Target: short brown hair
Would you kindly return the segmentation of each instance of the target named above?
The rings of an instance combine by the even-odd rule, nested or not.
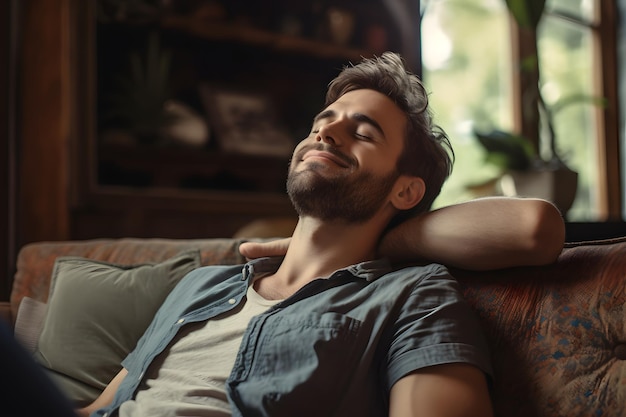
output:
[[[402,57],[396,53],[386,52],[379,57],[365,59],[356,65],[346,66],[337,77],[330,82],[326,97],[325,106],[330,105],[347,92],[360,89],[372,89],[389,97],[406,114],[408,122],[403,151],[396,164],[399,174],[421,177],[426,185],[426,191],[422,201],[411,210],[399,214],[400,219],[394,219],[394,223],[417,213],[428,211],[441,190],[442,185],[451,173],[454,155],[450,142],[445,132],[433,123],[432,116],[428,103],[428,95],[421,81],[417,76],[406,69]]]

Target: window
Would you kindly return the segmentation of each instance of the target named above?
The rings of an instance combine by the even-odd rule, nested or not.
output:
[[[512,100],[512,70],[510,28],[504,0],[441,0],[437,1],[423,1],[422,42],[423,79],[430,93],[430,103],[435,112],[435,120],[449,134],[455,153],[456,159],[453,173],[435,204],[439,206],[463,201],[479,196],[492,195],[492,184],[498,173],[495,167],[485,164],[483,150],[474,137],[474,128],[487,129],[497,126],[503,129],[513,129]]]
[[[582,94],[587,97],[601,97],[602,93],[596,81],[598,68],[595,47],[597,35],[598,15],[598,2],[594,0],[548,0],[546,7],[546,13],[540,25],[539,42],[539,53],[542,76],[542,93],[548,105],[553,105],[564,99]],[[594,221],[602,218],[599,190],[603,188],[599,186],[600,179],[598,170],[599,162],[598,143],[595,139],[599,131],[599,116],[597,106],[587,101],[578,101],[555,114],[554,120],[557,142],[557,149],[563,157],[568,166],[579,173],[578,188],[575,202],[568,214],[568,220]]]
[[[513,23],[504,0],[431,0],[422,2],[422,45],[424,82],[431,93],[431,101],[437,121],[450,136],[456,155],[454,172],[434,205],[440,206],[482,196],[498,194],[497,181],[501,173],[493,166],[485,162],[485,153],[474,136],[474,131],[495,129],[519,131],[520,107],[515,105],[519,95],[513,83],[517,82],[514,51],[520,50]],[[565,102],[570,102],[554,113],[557,151],[569,167],[578,172],[578,188],[575,201],[567,216],[570,221],[600,221],[605,214],[604,178],[599,167],[604,166],[601,143],[604,139],[600,100],[602,94],[600,78],[599,39],[599,0],[548,0],[539,28],[538,43],[542,95],[548,107],[555,109]],[[545,153],[543,146],[539,151]]]

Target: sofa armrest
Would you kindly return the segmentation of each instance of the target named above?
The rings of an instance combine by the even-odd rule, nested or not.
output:
[[[10,303],[5,301],[6,302],[0,302],[0,320],[2,320],[9,325],[10,328],[13,328],[13,320],[11,311],[11,307]]]

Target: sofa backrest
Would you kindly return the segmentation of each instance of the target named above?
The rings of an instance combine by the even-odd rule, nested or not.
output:
[[[496,415],[509,417],[524,416],[623,416],[626,403],[626,238],[603,241],[568,244],[555,264],[539,267],[521,267],[484,272],[452,270],[462,285],[467,299],[479,314],[489,341],[495,373],[493,396]],[[14,318],[21,299],[25,296],[42,301],[47,299],[54,260],[59,256],[73,255],[120,264],[133,264],[163,261],[185,250],[200,249],[203,265],[240,263],[244,261],[238,251],[239,239],[206,239],[184,240],[156,239],[120,239],[70,242],[41,242],[28,245],[20,250],[11,301]]]
[[[244,258],[238,253],[238,248],[243,239],[154,239],[125,238],[121,239],[99,239],[80,241],[37,242],[26,245],[19,250],[10,301],[13,322],[17,316],[17,311],[22,298],[27,297],[46,303],[49,294],[50,280],[55,261],[59,256],[76,256],[123,265],[130,265],[161,262],[185,251],[196,249],[200,251],[202,265],[233,264],[245,262]]]
[[[465,296],[478,312],[488,337],[495,372],[494,403],[498,416],[625,416],[626,409],[626,238],[604,241],[573,243],[567,245],[555,264],[539,267],[523,267],[486,272],[452,271],[465,288]]]

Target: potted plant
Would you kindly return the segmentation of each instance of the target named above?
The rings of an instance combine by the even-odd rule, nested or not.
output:
[[[578,174],[567,166],[557,149],[554,122],[556,115],[567,106],[584,101],[603,105],[602,99],[581,95],[567,97],[548,107],[541,94],[538,47],[537,38],[539,24],[544,13],[546,0],[505,0],[507,8],[519,26],[520,36],[524,39],[522,43],[525,48],[520,64],[520,80],[522,87],[522,120],[521,133],[505,132],[501,130],[486,132],[475,131],[475,136],[487,152],[487,160],[501,167],[500,190],[505,195],[515,195],[539,197],[553,202],[561,211],[564,216],[573,204],[577,190]],[[546,149],[545,155],[540,155],[539,148]]]
[[[101,136],[103,143],[129,143],[143,146],[180,145],[200,147],[207,142],[209,133],[206,121],[194,110],[189,106],[172,98],[170,83],[170,69],[172,60],[170,50],[162,48],[157,32],[149,32],[144,58],[137,51],[130,54],[130,72],[126,75],[116,77],[116,87],[106,96],[108,107],[103,113],[102,120],[111,121],[113,126],[120,126],[104,132]]]

